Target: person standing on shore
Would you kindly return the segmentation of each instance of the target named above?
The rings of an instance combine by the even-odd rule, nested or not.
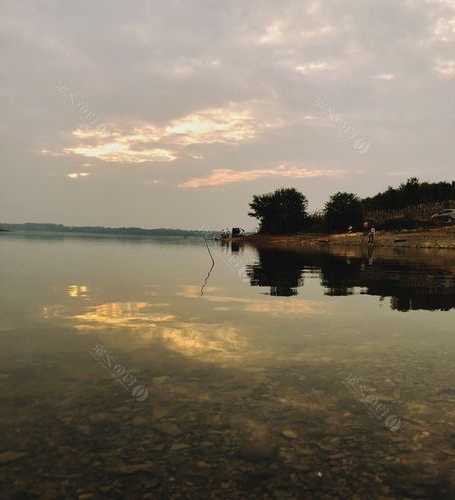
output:
[[[370,245],[374,245],[375,239],[376,230],[374,226],[372,226],[369,232],[369,236],[368,243]]]

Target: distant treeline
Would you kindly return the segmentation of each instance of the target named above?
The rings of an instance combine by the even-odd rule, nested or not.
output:
[[[397,188],[390,187],[385,191],[374,196],[363,199],[362,203],[365,209],[369,210],[373,209],[390,210],[402,209],[423,204],[441,203],[447,201],[455,200],[455,182],[440,182],[434,183],[420,182],[418,178],[411,178],[405,183],[403,183]]]
[[[0,228],[9,231],[34,232],[72,233],[79,234],[108,235],[155,237],[197,237],[210,236],[216,233],[209,231],[170,229],[163,228],[151,229],[146,229],[134,227],[123,227],[115,228],[99,226],[67,226],[59,224],[39,223],[10,224],[4,223],[0,223]]]

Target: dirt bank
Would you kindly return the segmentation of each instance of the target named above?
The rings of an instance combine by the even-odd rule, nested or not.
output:
[[[245,241],[255,245],[267,246],[281,248],[291,248],[340,247],[368,247],[368,238],[359,233],[353,233],[351,234],[338,234],[334,235],[320,234],[290,235],[262,235],[258,234],[245,237]],[[377,231],[375,241],[374,247],[395,248],[438,249],[448,249],[455,250],[455,227],[450,227],[438,228],[426,230],[404,230],[397,232],[393,232]]]

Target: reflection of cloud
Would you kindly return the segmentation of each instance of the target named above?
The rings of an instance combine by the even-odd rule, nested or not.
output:
[[[180,291],[176,295],[181,296],[187,298],[201,298],[201,292],[200,287],[193,285],[179,285],[179,287]],[[205,292],[207,293],[211,293],[216,292],[220,288],[216,287],[209,286],[205,288]]]
[[[64,155],[72,154],[114,163],[172,162],[180,156],[179,150],[188,146],[222,143],[227,144],[238,144],[251,140],[268,128],[282,126],[280,120],[270,120],[260,116],[255,103],[237,104],[231,103],[224,107],[203,109],[173,120],[163,125],[148,123],[129,125],[112,124],[101,127],[79,129],[73,130],[73,136],[80,144],[62,149]],[[198,152],[191,151],[187,155],[194,159],[203,158]],[[43,149],[40,153],[52,156],[63,154]],[[261,115],[265,112],[261,105]]]
[[[243,354],[247,344],[244,338],[240,337],[238,331],[233,327],[222,325],[210,325],[194,323],[180,323],[175,327],[170,328],[165,327],[156,332],[150,332],[151,339],[159,339],[170,348],[188,356],[208,354],[219,354],[224,356]]]
[[[59,318],[64,316],[65,310],[64,306],[60,305],[46,305],[48,306],[43,306],[42,309],[41,314],[42,318],[47,320],[52,319]]]
[[[66,290],[67,293],[69,297],[75,298],[84,297],[88,297],[89,293],[89,290],[87,286],[83,285],[69,285]]]
[[[314,301],[303,299],[297,299],[279,300],[274,298],[269,301],[254,302],[245,307],[246,312],[265,313],[275,316],[280,316],[292,314],[295,315],[309,315],[325,313],[326,310],[322,302]]]
[[[75,179],[82,178],[92,175],[90,173],[82,172],[78,173],[71,173],[67,174],[67,177],[71,179]]]
[[[294,167],[292,166],[280,165],[273,168],[239,171],[228,169],[214,169],[211,174],[206,177],[194,178],[186,181],[179,185],[179,187],[192,189],[221,186],[232,183],[247,182],[253,181],[261,178],[272,177],[299,178],[324,177],[341,175],[343,171],[313,169]]]
[[[206,294],[202,297],[206,300],[210,302],[220,302],[227,303],[231,302],[248,303],[250,299],[238,297],[221,296],[219,295],[208,295],[220,290],[219,288],[215,287],[206,287],[205,292]],[[200,287],[192,285],[182,285],[180,287],[181,291],[176,295],[182,296],[186,298],[192,298],[201,299],[201,294]]]
[[[134,330],[155,327],[159,323],[174,320],[175,316],[168,314],[153,313],[149,310],[153,307],[161,306],[164,304],[153,304],[137,302],[124,302],[120,303],[109,303],[96,306],[92,308],[86,313],[70,317],[77,322],[76,328],[80,330],[97,330],[107,328],[125,328]]]
[[[319,314],[327,312],[326,306],[321,302],[309,300],[301,298],[293,298],[283,299],[271,298],[266,300],[259,298],[236,297],[219,295],[209,295],[220,289],[210,287],[202,298],[206,301],[218,304],[231,304],[230,308],[217,305],[214,309],[221,311],[234,310],[232,305],[238,304],[236,311],[241,310],[251,313],[266,313],[273,316],[290,315],[306,315]],[[190,285],[181,287],[182,291],[178,294],[187,298],[201,299],[200,290],[198,287]]]

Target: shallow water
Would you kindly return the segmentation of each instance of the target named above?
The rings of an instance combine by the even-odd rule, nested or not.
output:
[[[203,243],[189,240],[0,236],[0,436],[0,498],[322,498],[455,498],[455,258],[450,254],[379,253],[375,254],[277,251],[211,244],[215,268]]]

